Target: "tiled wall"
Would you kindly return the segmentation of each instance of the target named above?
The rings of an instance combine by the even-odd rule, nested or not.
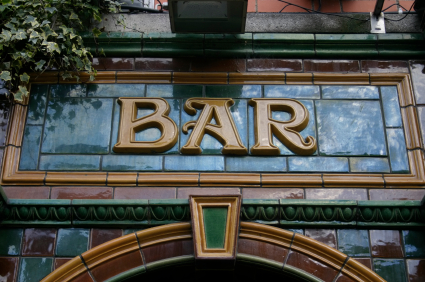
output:
[[[72,258],[86,251],[103,243],[139,229],[99,229],[77,228],[68,229],[42,228],[30,228],[20,229],[0,229],[0,281],[5,282],[17,281],[22,282],[32,282],[38,281],[43,277]],[[425,281],[425,250],[424,231],[399,230],[363,230],[341,229],[292,229],[292,231],[300,233],[326,244],[354,258],[375,271],[389,282]],[[314,265],[314,262],[307,257],[296,252],[288,255],[287,263],[307,271],[326,272],[331,269],[323,265]],[[333,279],[336,273],[330,273]],[[319,277],[327,277],[323,273]],[[277,262],[282,259],[276,258]]]

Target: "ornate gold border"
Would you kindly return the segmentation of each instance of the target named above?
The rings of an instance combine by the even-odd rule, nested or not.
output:
[[[1,185],[97,185],[122,186],[235,186],[291,187],[349,187],[402,188],[425,187],[424,155],[422,150],[422,143],[417,113],[414,108],[415,104],[410,75],[402,73],[378,74],[293,73],[207,73],[153,72],[121,72],[107,71],[98,73],[95,83],[172,83],[229,84],[303,84],[318,85],[327,84],[350,85],[392,85],[398,88],[399,98],[408,154],[408,158],[411,172],[407,174],[345,174],[315,173],[305,174],[283,173],[279,174],[263,173],[142,173],[71,172],[19,171],[19,161],[26,116],[26,107],[28,99],[21,104],[15,103],[11,114],[3,160]],[[46,72],[31,82],[50,84],[55,83],[63,83],[59,78],[59,72]]]
[[[42,280],[42,282],[67,281],[72,281],[82,274],[100,265],[136,250],[139,248],[138,241],[141,247],[151,246],[163,242],[170,242],[192,238],[191,223],[178,223],[147,229],[136,233],[137,239],[134,233],[112,240],[92,249],[73,259],[54,271]],[[370,269],[337,250],[317,241],[302,235],[278,228],[257,223],[241,222],[239,238],[243,238],[261,242],[265,242],[300,252],[343,273],[351,278],[355,281],[364,282],[384,282],[386,281]],[[181,255],[176,254],[177,257]]]

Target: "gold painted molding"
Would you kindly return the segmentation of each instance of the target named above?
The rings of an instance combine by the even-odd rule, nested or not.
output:
[[[177,241],[192,238],[192,229],[190,223],[177,223],[147,229],[112,240],[94,248],[80,255],[84,258],[85,264],[81,259],[79,255],[54,271],[42,280],[42,282],[61,282],[74,281],[81,275],[96,267],[140,248],[150,246],[161,243]],[[300,252],[321,263],[323,263],[343,273],[358,282],[386,282],[380,276],[362,264],[350,258],[346,261],[348,256],[322,243],[302,235],[286,230],[257,223],[241,222],[239,238],[248,239],[261,242],[265,242]],[[181,256],[176,253],[176,257]]]
[[[398,91],[410,168],[410,174],[385,174],[299,173],[222,173],[196,172],[192,173],[170,172],[137,172],[131,173],[109,172],[61,172],[39,171],[19,171],[19,162],[26,116],[28,99],[21,104],[16,103],[13,108],[7,134],[6,143],[3,159],[1,185],[89,185],[132,186],[232,186],[240,187],[245,186],[282,187],[334,187],[421,188],[425,187],[424,157],[421,133],[417,114],[414,108],[415,104],[410,75],[402,73],[380,74],[292,73],[214,73],[152,72],[127,72],[121,71],[103,72],[99,71],[97,78],[93,83],[166,83],[223,84],[297,84],[370,85],[389,85],[396,86]],[[30,80],[35,83],[60,83],[59,72],[47,72]]]

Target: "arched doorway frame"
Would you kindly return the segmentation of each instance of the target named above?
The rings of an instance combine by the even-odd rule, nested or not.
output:
[[[170,256],[161,258],[156,261],[146,261],[144,258],[141,264],[131,258],[132,254],[138,254],[141,250],[175,242],[184,242],[188,247],[192,242],[192,228],[190,223],[175,223],[147,229],[112,240],[94,248],[76,257],[54,271],[42,280],[42,282],[65,281],[82,281],[85,276],[96,275],[96,271],[103,269],[103,271],[124,257],[130,258],[128,265],[124,265],[118,274],[102,279],[102,281],[120,281],[133,276],[140,275],[148,271],[178,264],[194,262],[194,255],[188,252],[188,248],[180,247]],[[364,265],[342,253],[324,244],[300,234],[274,227],[256,223],[246,222],[240,222],[239,238],[272,245],[301,253],[318,262],[334,269],[355,281],[368,281],[372,282],[386,281]],[[290,276],[306,281],[323,281],[319,278],[295,267],[270,259],[266,253],[256,253],[255,248],[252,254],[237,252],[236,261],[241,261],[248,264],[256,265],[283,271]]]

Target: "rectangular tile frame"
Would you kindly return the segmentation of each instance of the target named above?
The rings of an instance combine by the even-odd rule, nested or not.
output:
[[[217,182],[217,173],[200,172],[190,173],[141,173],[121,174],[101,172],[58,172],[36,171],[19,171],[19,165],[20,155],[29,99],[27,98],[21,103],[16,102],[13,108],[10,121],[3,160],[1,184],[8,185],[81,185],[136,186],[242,186],[283,187],[350,187],[425,188],[425,175],[424,156],[422,150],[418,118],[414,111],[415,102],[410,75],[403,73],[340,74],[330,73],[313,73],[308,75],[308,81],[312,77],[312,84],[352,85],[354,84],[396,86],[398,91],[400,107],[406,114],[402,115],[410,168],[410,174],[341,174],[319,173],[279,174],[261,173],[257,174],[247,173],[223,173],[224,178]],[[123,77],[128,77],[134,83],[141,83],[138,79],[152,83],[193,83],[193,73],[176,73],[164,72],[131,74],[127,72],[108,72],[98,72],[96,83],[102,83],[106,80],[110,83],[120,83]],[[264,84],[305,84],[307,78],[304,74],[278,73],[223,73],[223,76],[229,78],[228,82],[221,81],[217,84],[255,84],[260,82]],[[45,72],[36,82],[41,84],[66,83],[58,80],[57,73]],[[206,73],[197,73],[198,77],[197,83],[213,83]],[[173,79],[176,74],[178,82]]]

